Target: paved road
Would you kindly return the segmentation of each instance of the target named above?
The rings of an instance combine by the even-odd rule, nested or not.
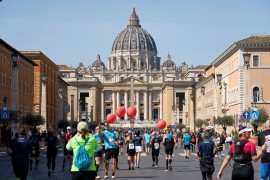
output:
[[[127,170],[127,161],[125,155],[119,155],[119,169],[116,173],[116,178],[125,180],[126,179],[139,180],[144,179],[167,180],[183,179],[196,180],[201,179],[200,171],[199,167],[199,163],[196,159],[195,153],[191,154],[190,159],[185,159],[182,149],[175,149],[173,157],[173,170],[165,173],[165,164],[164,151],[162,148],[160,159],[159,168],[155,168],[151,166],[152,163],[151,156],[144,153],[142,153],[142,158],[139,169],[131,170]],[[63,151],[59,150],[56,161],[56,176],[47,177],[46,158],[45,151],[42,151],[41,156],[40,166],[38,170],[29,171],[28,178],[30,180],[45,180],[49,179],[54,180],[59,180],[61,179],[70,180],[71,176],[69,171],[62,171],[62,167]],[[13,173],[10,157],[5,156],[0,157],[0,180],[6,180],[15,179]],[[222,179],[229,180],[231,175],[232,167],[227,166],[223,174],[224,174]],[[215,158],[216,170],[214,174],[214,179],[216,179],[216,174],[221,165],[218,165],[223,158]],[[255,179],[259,179],[259,161],[258,163],[254,163],[255,173]],[[100,175],[103,180],[104,174],[104,164],[102,164],[100,170]],[[111,179],[111,171],[109,171],[109,176]]]

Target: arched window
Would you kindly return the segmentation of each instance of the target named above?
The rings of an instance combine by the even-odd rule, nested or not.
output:
[[[254,87],[253,90],[253,102],[257,102],[260,101],[260,91],[258,87]]]

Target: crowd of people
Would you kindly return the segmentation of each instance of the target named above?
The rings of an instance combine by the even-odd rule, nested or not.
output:
[[[211,180],[215,170],[214,161],[215,157],[220,158],[226,142],[231,144],[228,154],[224,159],[220,168],[217,174],[217,179],[221,178],[224,169],[232,158],[233,162],[232,180],[254,180],[254,174],[252,161],[257,161],[262,157],[260,174],[261,179],[265,180],[269,178],[270,170],[270,119],[266,123],[266,130],[259,135],[259,145],[263,147],[257,153],[255,144],[249,141],[251,129],[242,126],[238,131],[239,139],[228,137],[225,132],[220,134],[216,133],[212,130],[205,130],[201,129],[197,133],[186,131],[184,132],[173,129],[160,130],[156,129],[111,129],[109,123],[100,123],[94,130],[90,130],[86,122],[79,122],[74,133],[69,125],[66,129],[66,132],[58,133],[52,129],[45,133],[40,134],[37,129],[33,129],[30,133],[22,129],[18,132],[18,136],[10,142],[8,152],[12,157],[13,170],[16,178],[26,179],[29,170],[33,168],[38,169],[41,144],[47,147],[47,160],[48,176],[55,176],[55,164],[58,148],[63,147],[64,155],[62,163],[63,171],[70,170],[73,180],[90,179],[100,179],[100,166],[104,161],[105,169],[105,174],[104,179],[109,178],[109,168],[111,164],[111,178],[115,180],[118,167],[118,156],[126,153],[127,159],[127,170],[140,169],[141,154],[143,151],[148,155],[152,155],[152,167],[159,168],[160,151],[162,146],[164,147],[166,172],[173,170],[172,156],[174,149],[183,147],[186,159],[190,159],[190,151],[197,153],[200,164],[201,175],[203,180],[207,179]],[[86,153],[89,158],[88,163],[82,170],[80,164],[83,158],[78,158],[82,152],[82,148]],[[68,159],[69,161],[68,165],[66,169]]]

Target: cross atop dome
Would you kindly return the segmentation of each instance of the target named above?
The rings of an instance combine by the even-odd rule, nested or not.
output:
[[[128,27],[134,26],[137,27],[141,27],[141,25],[139,23],[139,19],[137,15],[135,10],[135,6],[134,5],[132,15],[130,16],[129,23],[127,26]]]

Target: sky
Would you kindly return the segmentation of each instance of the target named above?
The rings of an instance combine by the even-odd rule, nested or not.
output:
[[[253,35],[270,35],[270,0],[225,0],[221,1],[213,0],[136,0],[64,0],[2,0],[0,3],[0,38],[19,51],[41,51],[57,65],[67,65],[75,67],[81,62],[87,67],[92,64],[99,53],[102,60],[107,66],[113,43],[118,34],[125,29],[134,6],[139,17],[142,28],[149,32],[154,39],[157,47],[158,53],[162,63],[166,60],[169,52],[173,61],[179,66],[182,62],[186,62],[190,66],[209,65],[223,52],[231,45],[235,42]]]

